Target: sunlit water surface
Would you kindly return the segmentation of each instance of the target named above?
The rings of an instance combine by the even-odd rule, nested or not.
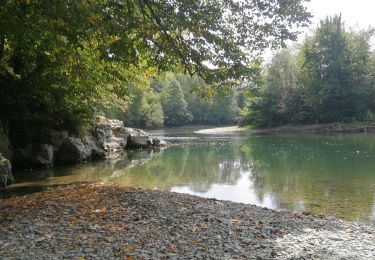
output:
[[[331,215],[354,221],[362,221],[375,224],[375,135],[364,134],[323,136],[313,135],[269,135],[229,133],[213,134],[195,134],[193,128],[161,131],[153,131],[154,135],[161,136],[174,145],[162,151],[154,150],[130,151],[117,158],[69,167],[62,167],[49,170],[16,173],[17,183],[10,187],[10,192],[28,192],[46,186],[85,182],[114,183],[124,185],[159,189],[192,194],[200,196],[253,204],[270,208],[282,208],[298,212],[309,211],[318,214]]]

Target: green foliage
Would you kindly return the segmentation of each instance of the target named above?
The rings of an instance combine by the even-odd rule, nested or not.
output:
[[[163,126],[177,126],[187,124],[233,124],[238,122],[239,112],[239,92],[237,88],[230,88],[226,96],[222,96],[215,94],[210,98],[202,98],[202,93],[195,90],[200,87],[205,88],[210,87],[197,77],[192,77],[182,74],[167,73],[165,77],[159,76],[154,78],[149,85],[149,87],[137,88],[130,86],[129,91],[130,95],[127,107],[123,110],[113,107],[109,109],[102,108],[107,117],[114,118],[118,118],[124,121],[125,125],[146,128],[159,128]]]
[[[266,69],[263,78],[260,82],[249,89],[247,104],[242,112],[242,117],[241,124],[250,124],[260,126],[266,126],[270,127],[285,124],[289,122],[295,123],[299,123],[305,120],[303,113],[303,104],[304,92],[300,77],[300,70],[298,67],[298,57],[292,53],[290,49],[283,49],[274,55],[273,59]]]
[[[370,49],[370,39],[374,34],[374,30],[358,31],[348,31],[344,26],[339,15],[323,20],[312,36],[306,38],[302,46],[298,49],[298,53],[294,54],[288,49],[277,52],[263,74],[263,81],[253,87],[249,87],[249,96],[245,107],[242,112],[241,124],[251,124],[261,126],[276,126],[286,124],[341,122],[346,122],[356,120],[364,120],[374,112],[375,92],[374,70],[374,54]]]
[[[176,79],[172,78],[168,78],[166,87],[163,89],[161,103],[163,108],[164,114],[164,121],[167,126],[174,126],[183,125],[188,123],[192,121],[193,117],[189,110],[179,83]]]
[[[198,124],[230,124],[237,123],[239,114],[238,101],[238,92],[237,88],[233,88],[227,87],[226,90],[225,96],[222,96],[218,93],[213,94],[210,98],[202,98],[201,92],[195,90],[202,88],[208,88],[210,87],[197,77],[191,77],[181,74],[177,74],[176,78],[180,83],[186,100],[188,104],[188,108],[193,116],[193,123]]]
[[[319,27],[312,38],[307,39],[302,49],[302,53],[304,57],[305,85],[308,92],[308,97],[307,102],[312,108],[313,116],[316,120],[321,122],[344,121],[350,120],[364,114],[368,109],[366,102],[366,90],[370,82],[367,80],[368,74],[368,63],[370,55],[369,46],[369,36],[373,33],[367,32],[354,33],[346,31],[339,15],[328,19],[321,22]]]
[[[130,87],[142,88],[155,71],[183,70],[191,75],[195,74],[210,84],[211,89],[221,90],[220,86],[236,83],[238,79],[250,76],[256,68],[258,58],[265,47],[279,45],[285,40],[296,38],[297,32],[294,28],[307,25],[309,16],[302,4],[305,0],[281,1],[248,1],[226,0],[213,1],[177,0],[166,1],[85,0],[52,1],[46,0],[3,0],[0,7],[0,93],[3,97],[0,101],[0,118],[9,123],[10,132],[14,134],[13,141],[19,141],[20,145],[29,141],[40,141],[45,135],[44,130],[52,128],[76,131],[89,122],[92,116],[99,108],[113,105],[123,109],[129,105]],[[156,109],[154,116],[146,122],[135,122],[136,124],[157,125],[161,124],[161,111],[157,101],[150,101],[136,94],[136,113],[150,115],[149,110]],[[17,139],[22,136],[24,140]]]

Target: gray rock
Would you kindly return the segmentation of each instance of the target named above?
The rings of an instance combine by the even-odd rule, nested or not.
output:
[[[6,126],[4,126],[4,125],[0,119],[0,153],[1,153],[7,158],[11,158],[12,154],[12,151],[8,136],[8,130]]]
[[[126,130],[129,134],[127,148],[147,148],[152,146],[153,144],[153,140],[150,134],[142,130],[133,128],[126,128]]]
[[[44,144],[34,144],[29,148],[30,150],[30,155],[32,163],[33,166],[36,167],[49,168],[54,166],[54,150],[52,145]]]
[[[36,143],[27,145],[25,149],[19,149],[15,151],[12,158],[12,162],[16,167],[25,168],[50,168],[54,166],[54,149],[52,145]]]
[[[154,137],[152,139],[152,146],[154,147],[163,148],[168,146],[169,145],[171,144],[166,141],[158,139],[160,138]]]
[[[10,162],[5,157],[4,158],[0,152],[0,191],[4,190],[6,186],[7,186],[13,183],[14,179],[12,174],[12,170]]]
[[[90,153],[89,151],[80,138],[69,137],[64,140],[64,141],[61,146],[57,156],[57,163],[60,164],[67,164],[79,162],[86,160],[90,158]]]
[[[57,131],[51,130],[49,133],[49,141],[55,149],[58,149],[62,144],[67,137],[69,137],[69,133],[66,131]]]
[[[105,151],[100,147],[98,145],[95,139],[91,136],[85,136],[82,140],[82,142],[86,147],[90,154],[89,157],[92,160],[98,160],[104,158],[106,155]]]
[[[92,129],[92,133],[98,144],[105,152],[110,153],[123,151],[126,147],[129,134],[124,126],[122,121],[118,120],[111,120],[101,116],[98,116],[94,125]]]
[[[153,139],[152,137],[152,145],[155,146],[160,146],[161,144],[161,140],[158,138],[154,137]]]
[[[69,137],[65,139],[59,150],[57,158],[57,164],[70,164],[96,159],[100,159],[105,157],[105,152],[99,147],[97,145],[91,136],[87,136],[83,138]]]

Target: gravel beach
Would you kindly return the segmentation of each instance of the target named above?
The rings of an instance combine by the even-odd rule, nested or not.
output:
[[[286,211],[272,210],[250,205],[197,197],[189,195],[108,185],[83,184],[56,188],[33,194],[0,200],[0,259],[189,259],[193,258],[200,259],[375,259],[375,227],[342,221],[334,218],[304,214],[294,214]]]

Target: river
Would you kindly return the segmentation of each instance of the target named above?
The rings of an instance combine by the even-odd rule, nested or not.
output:
[[[161,136],[174,145],[164,150],[151,150],[129,151],[121,156],[103,161],[46,170],[15,172],[17,182],[9,187],[9,191],[28,193],[44,187],[84,182],[109,183],[187,193],[205,197],[252,204],[277,209],[286,209],[297,212],[309,211],[315,214],[331,215],[351,221],[357,221],[375,224],[375,135],[369,134],[331,135],[270,135],[233,132],[221,132],[209,131],[196,133],[194,128],[153,131],[154,135]]]

